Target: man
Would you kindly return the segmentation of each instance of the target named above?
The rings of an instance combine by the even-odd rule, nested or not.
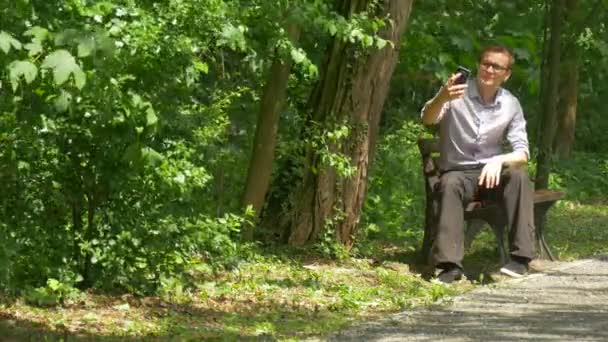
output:
[[[510,78],[514,57],[504,46],[489,46],[480,55],[477,76],[463,84],[456,84],[459,73],[452,75],[435,96],[425,104],[421,114],[423,123],[427,125],[438,124],[440,137],[440,157],[439,166],[441,170],[439,218],[436,237],[432,250],[433,262],[441,271],[437,278],[440,282],[449,283],[462,278],[463,272],[462,260],[464,253],[464,206],[478,194],[483,198],[493,198],[501,202],[505,210],[509,232],[509,252],[512,260],[501,268],[501,272],[513,277],[522,277],[527,271],[529,262],[534,256],[533,190],[526,172],[521,168],[512,167],[526,164],[529,158],[529,149],[525,121],[520,103],[512,94],[500,86]],[[506,137],[513,152],[502,152],[503,142]]]

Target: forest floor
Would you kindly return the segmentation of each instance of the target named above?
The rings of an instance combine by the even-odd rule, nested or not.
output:
[[[454,298],[451,303],[406,311],[332,335],[328,340],[393,341],[512,341],[519,340],[604,341],[608,340],[608,331],[605,326],[608,310],[608,256],[599,258],[557,263],[536,263],[537,272],[523,278],[504,281],[491,286],[480,287]]]
[[[196,278],[189,284],[177,282],[165,285],[157,295],[148,297],[88,290],[71,292],[57,304],[49,304],[27,295],[28,290],[17,296],[0,294],[0,341],[80,341],[171,340],[186,341],[215,340],[304,340],[308,339],[395,340],[518,340],[522,339],[559,340],[608,340],[601,316],[608,316],[608,261],[593,256],[608,255],[608,205],[605,201],[581,204],[563,201],[549,216],[547,238],[559,262],[534,261],[535,272],[522,280],[500,278],[494,239],[489,229],[484,229],[465,256],[464,262],[467,279],[451,286],[446,286],[427,281],[416,264],[418,239],[380,243],[364,256],[333,260],[297,251],[273,250],[259,255],[233,269]],[[42,290],[55,293],[50,283]]]

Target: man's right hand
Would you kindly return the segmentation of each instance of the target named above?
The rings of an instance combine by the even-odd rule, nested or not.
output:
[[[460,75],[460,73],[456,73],[451,75],[442,88],[440,94],[441,99],[442,98],[443,102],[454,100],[463,97],[467,88],[468,87],[466,83],[462,84],[454,84],[456,80]]]
[[[441,88],[434,98],[433,98],[426,103],[422,111],[422,122],[426,125],[435,124],[444,104],[449,101],[463,97],[467,88],[467,84],[454,84],[456,80],[460,75],[460,73],[451,74],[451,76]]]

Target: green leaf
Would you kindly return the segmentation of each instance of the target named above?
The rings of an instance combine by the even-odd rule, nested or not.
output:
[[[141,151],[142,158],[144,162],[145,163],[151,166],[157,166],[161,164],[164,158],[163,157],[160,153],[149,147],[143,147]]]
[[[361,39],[362,46],[367,48],[368,47],[372,46],[373,42],[373,37],[372,37],[368,35],[363,35]]]
[[[52,278],[49,278],[47,281],[47,285],[52,291],[56,292],[61,287],[61,283],[57,280]]]
[[[247,45],[244,33],[247,31],[247,28],[241,25],[236,27],[230,23],[226,23],[223,27],[220,33],[220,37],[217,42],[217,46],[222,46],[227,45],[232,49],[236,51],[245,51]]]
[[[327,26],[328,32],[329,32],[331,36],[335,36],[338,30],[336,24],[332,22],[329,22]]]
[[[74,76],[75,86],[80,90],[85,86],[86,82],[86,75],[79,67],[78,69],[74,71]]]
[[[382,49],[387,45],[387,40],[379,38],[377,38],[376,41],[376,45],[377,49],[381,50]]]
[[[291,51],[291,55],[292,59],[296,64],[300,64],[301,63],[306,59],[306,56],[301,49],[292,49]]]
[[[79,41],[77,49],[77,53],[78,57],[85,57],[90,56],[95,49],[95,40],[91,37],[84,37],[80,39],[79,40]]]
[[[35,26],[24,32],[25,37],[26,36],[30,36],[35,40],[39,42],[43,41],[49,37],[49,33],[48,30],[39,26]]]
[[[56,97],[54,104],[57,111],[62,113],[67,111],[72,101],[72,96],[69,92],[65,91],[62,90],[60,95]]]
[[[193,65],[196,70],[202,73],[207,74],[208,74],[209,69],[207,64],[199,60],[195,59],[193,61]]]
[[[349,41],[353,43],[357,41],[362,39],[364,35],[362,31],[360,29],[356,28],[352,30],[349,35]]]
[[[141,144],[137,143],[134,143],[126,148],[125,152],[122,158],[126,161],[135,164],[139,164],[139,163],[141,159]]]
[[[152,107],[149,107],[146,111],[146,124],[147,126],[151,126],[155,125],[158,121],[158,118],[154,111]]]
[[[11,47],[15,49],[16,50],[20,50],[22,46],[22,44],[10,34],[4,31],[0,31],[0,49],[3,51],[8,54],[8,53],[11,49]]]
[[[155,167],[161,164],[164,158],[161,154],[148,146],[144,146],[140,143],[134,143],[127,148],[123,156],[123,159],[133,164],[134,166],[139,167],[143,165],[147,165]]]
[[[143,100],[140,95],[136,94],[137,93],[132,93],[131,96],[131,101],[134,107],[139,108],[143,106]]]
[[[31,57],[38,55],[41,53],[43,48],[39,41],[33,41],[30,43],[28,43],[24,45],[24,47],[27,51],[28,49],[28,55]]]
[[[10,81],[14,91],[16,91],[18,87],[20,78],[23,77],[28,85],[37,77],[38,71],[37,67],[32,63],[28,61],[13,61],[9,66],[9,75]]]
[[[81,35],[79,31],[75,29],[66,29],[66,30],[59,32],[55,37],[55,45],[60,46],[67,45],[72,42],[79,38]]]
[[[42,64],[41,68],[46,68],[53,69],[54,80],[56,85],[60,85],[66,82],[71,74],[74,74],[76,85],[81,90],[86,82],[86,76],[82,71],[80,67],[76,62],[75,58],[66,50],[60,49],[62,50],[56,50],[46,57]]]
[[[45,133],[51,132],[56,130],[56,125],[54,120],[47,117],[43,114],[41,116],[42,130],[41,128],[40,132]],[[55,182],[53,185],[57,188],[61,188],[60,184]]]
[[[318,69],[315,65],[311,63],[308,67],[308,76],[312,78],[316,78],[319,74]]]

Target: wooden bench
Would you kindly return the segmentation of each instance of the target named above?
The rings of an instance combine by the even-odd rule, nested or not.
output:
[[[438,139],[423,139],[418,139],[418,145],[422,158],[423,173],[425,178],[426,202],[424,239],[421,253],[423,258],[428,262],[430,257],[431,248],[436,235],[438,217],[439,199],[437,188],[440,181],[440,174],[438,166],[439,144]],[[505,245],[506,220],[504,212],[497,203],[474,200],[466,205],[464,215],[466,224],[465,239],[465,247],[469,247],[476,235],[486,222],[490,225],[495,235],[501,264],[505,263],[508,257]],[[561,191],[551,190],[536,190],[534,194],[534,216],[536,231],[536,239],[541,259],[546,254],[550,260],[556,260],[544,238],[544,233],[546,214],[555,202],[563,198],[565,194]]]

